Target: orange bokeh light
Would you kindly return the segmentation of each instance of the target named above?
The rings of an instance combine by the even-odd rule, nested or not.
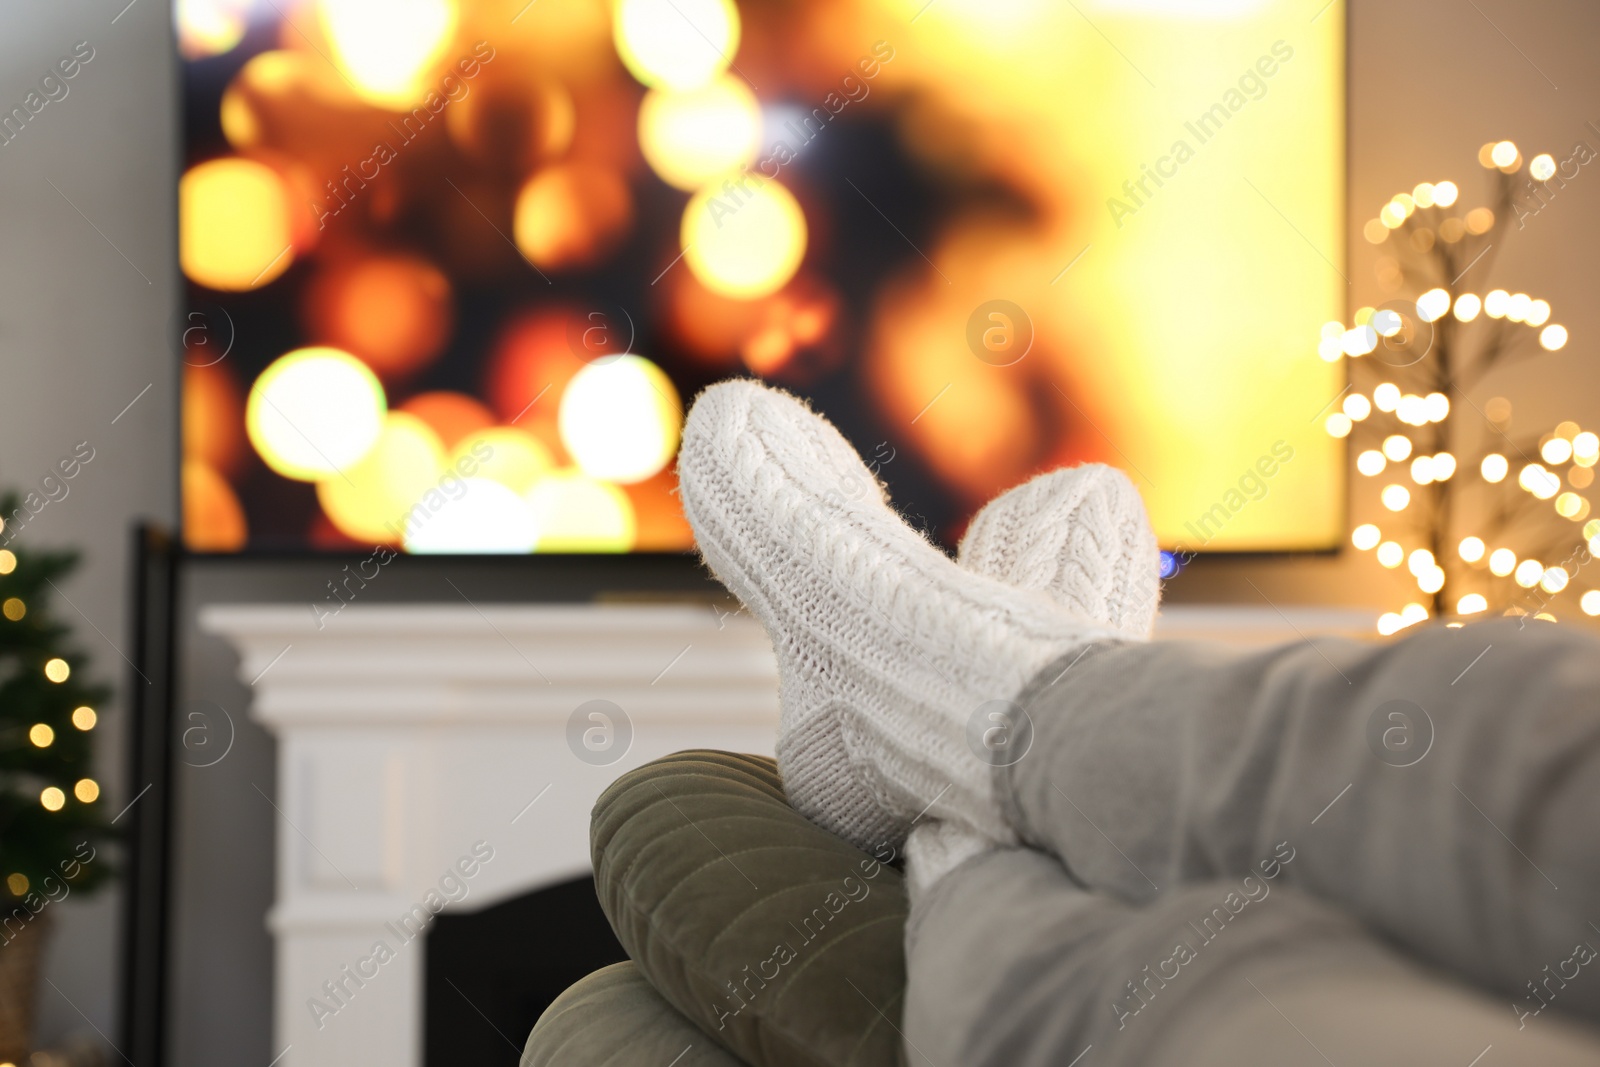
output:
[[[448,280],[436,267],[421,258],[409,256],[379,256],[336,267],[315,279],[309,289],[306,309],[309,329],[318,342],[345,349],[363,360],[385,379],[403,378],[421,369],[439,355],[453,327],[453,296]]]
[[[429,425],[440,438],[446,449],[454,449],[461,440],[494,424],[494,415],[483,403],[465,394],[447,391],[435,391],[414,396],[399,406],[398,410],[414,415]]]
[[[292,151],[302,143],[327,140],[330,132],[325,120],[337,112],[344,118],[334,126],[358,122],[377,130],[382,121],[355,98],[333,67],[312,52],[273,49],[256,55],[242,66],[222,95],[220,115],[223,133],[236,148],[274,147]],[[306,122],[307,110],[315,114],[316,122]]]
[[[497,426],[472,434],[457,445],[451,458],[451,463],[459,465],[462,461],[475,463],[477,467],[474,477],[498,482],[519,496],[525,495],[541,477],[551,472],[554,466],[550,451],[533,435],[521,429]]]
[[[304,230],[304,219],[292,219],[290,186],[278,171],[260,162],[241,158],[222,158],[201,163],[189,169],[179,182],[180,261],[184,274],[199,284],[218,291],[245,291],[265,286],[283,274],[295,260],[297,231]]]
[[[975,505],[997,485],[1016,484],[1041,468],[1046,435],[1039,398],[1056,396],[1054,389],[1030,367],[1021,375],[1002,373],[975,358],[962,341],[968,310],[977,303],[949,302],[940,280],[896,287],[881,308],[868,349],[873,354],[868,368],[874,393],[902,438],[914,443],[934,472]],[[1063,419],[1058,433],[1070,435],[1071,419]],[[1045,372],[1042,352],[1032,365]]]
[[[640,551],[681,551],[692,547],[694,543],[693,532],[682,512],[677,493],[677,480],[674,463],[643,482],[622,486],[633,506],[636,525],[634,549]]]
[[[224,363],[206,366],[185,366],[183,373],[182,439],[185,458],[199,461],[215,472],[236,474],[245,451],[244,422],[244,391]]]
[[[756,327],[760,317],[760,306],[754,302],[735,299],[712,291],[704,286],[688,271],[671,270],[657,287],[664,289],[665,315],[671,336],[688,350],[689,354],[711,366],[736,368],[740,346]]]
[[[243,508],[226,479],[203,461],[188,458],[182,465],[182,497],[184,542],[189,549],[199,552],[237,552],[245,546],[247,539],[247,525]]]
[[[626,183],[614,170],[585,164],[560,164],[544,169],[527,182],[517,197],[512,230],[518,247],[539,268],[550,270],[591,265],[603,259],[620,241],[633,220],[632,198]]]
[[[377,441],[359,461],[317,484],[317,498],[334,526],[348,537],[371,544],[387,544],[400,542],[405,530],[405,517],[423,494],[434,488],[442,474],[445,451],[437,436],[421,418],[402,412],[389,412]]]
[[[740,354],[746,366],[758,375],[795,384],[809,382],[836,368],[843,358],[842,346],[832,343],[840,310],[839,297],[817,280],[802,280],[760,303],[757,321],[741,345]]]
[[[523,314],[512,320],[495,345],[488,358],[485,381],[488,397],[501,421],[527,431],[547,447],[558,461],[566,459],[558,428],[560,398],[568,383],[587,363],[571,349],[570,324],[575,312],[565,308]]]

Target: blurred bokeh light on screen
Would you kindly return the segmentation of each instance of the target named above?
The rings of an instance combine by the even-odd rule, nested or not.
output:
[[[525,499],[500,483],[486,479],[468,478],[453,484],[449,490],[434,490],[446,494],[436,511],[417,511],[405,528],[403,545],[408,552],[423,554],[519,554],[533,551],[540,537],[533,510]]]
[[[448,280],[436,267],[418,257],[390,255],[367,258],[329,268],[310,291],[306,316],[315,340],[356,354],[383,378],[404,377],[422,368],[443,349],[453,326],[453,294]]]
[[[317,499],[336,528],[354,541],[381,545],[394,539],[411,507],[440,480],[444,467],[444,447],[437,434],[421,418],[403,412],[389,412],[376,440],[360,459],[317,483]]]
[[[757,179],[742,189],[711,185],[692,196],[684,210],[681,238],[686,262],[700,281],[710,290],[742,300],[771,295],[791,280],[805,255],[808,233],[804,213],[792,193],[777,182]]]
[[[593,264],[609,253],[627,229],[632,217],[631,197],[621,177],[609,169],[585,165],[555,165],[539,172],[524,186],[516,201],[513,230],[518,247],[537,266],[552,270]]]
[[[337,63],[362,97],[381,106],[401,109],[417,100],[425,90],[424,77],[450,43],[458,16],[454,0],[317,0],[320,25],[331,42]]]
[[[740,15],[731,0],[617,0],[615,7],[615,33],[618,50],[629,71],[644,84],[686,90],[704,84],[730,64],[730,58],[738,49],[740,34]]]
[[[227,52],[236,46],[243,38],[248,26],[248,10],[253,0],[176,0],[176,14],[180,51],[186,59],[201,59]]]
[[[679,189],[694,191],[714,179],[737,173],[739,166],[755,162],[763,122],[759,102],[746,84],[735,76],[723,75],[699,87],[681,91],[658,89],[646,93],[639,112],[639,141],[646,160],[661,179]]]
[[[519,495],[525,495],[540,479],[554,470],[554,462],[549,450],[530,434],[512,427],[491,427],[469,435],[457,445],[451,457],[453,464],[470,459],[477,460],[477,476],[500,483]]]
[[[180,262],[187,277],[215,290],[238,291],[253,289],[277,279],[293,263],[294,232],[290,219],[290,195],[280,175],[269,166],[247,159],[220,159],[195,166],[181,178],[179,190],[180,232]]]
[[[286,478],[315,482],[331,476],[346,477],[344,469],[358,462],[378,440],[385,424],[386,402],[383,387],[368,366],[348,353],[329,347],[308,347],[288,353],[269,366],[252,386],[245,415],[250,442],[267,465]]]
[[[539,525],[539,550],[551,552],[624,552],[633,547],[636,528],[632,505],[626,493],[616,485],[570,470],[555,473],[536,484],[527,497]]]
[[[560,428],[562,442],[585,474],[623,484],[645,480],[661,470],[676,452],[684,412],[669,376],[648,360],[632,354],[587,364],[571,381],[561,399]]]

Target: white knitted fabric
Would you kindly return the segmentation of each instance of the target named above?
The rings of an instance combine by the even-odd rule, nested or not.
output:
[[[996,848],[997,842],[978,832],[955,823],[924,820],[917,822],[908,836],[905,847],[906,860],[904,869],[907,891],[913,903],[948,873],[969,859]]]
[[[962,566],[1017,588],[1043,590],[1076,615],[1115,627],[1132,637],[1148,638],[1152,630],[1160,596],[1159,549],[1140,495],[1126,475],[1112,467],[1094,464],[1044,473],[994,499],[974,517],[961,543],[958,558]]]
[[[958,561],[963,567],[1018,588],[1042,590],[1072,613],[1122,630],[1128,638],[1147,639],[1152,631],[1160,596],[1159,551],[1141,496],[1125,474],[1107,466],[1092,464],[1045,473],[995,498],[973,518],[959,548]],[[992,840],[957,824],[919,819],[906,842],[906,873],[909,892],[915,900],[961,863],[995,846]]]
[[[985,704],[1014,697],[1032,677],[1058,656],[1117,633],[1067,612],[1041,592],[1018,590],[960,568],[890,511],[858,456],[832,426],[792,396],[745,379],[712,386],[700,395],[687,418],[678,462],[681,502],[708,566],[766,628],[779,663],[781,718],[776,751],[788,798],[797,810],[865,850],[903,842],[913,820],[923,815],[963,826],[1001,842],[1014,840],[994,793],[992,770],[968,740]]]

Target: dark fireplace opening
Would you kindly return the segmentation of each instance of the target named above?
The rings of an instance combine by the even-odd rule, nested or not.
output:
[[[628,958],[599,907],[592,876],[533,891],[476,913],[442,913],[429,928],[425,946],[424,1061],[427,1067],[451,1067],[468,1062],[489,1067],[516,1067],[530,1031],[543,1010],[568,987],[596,969]]]

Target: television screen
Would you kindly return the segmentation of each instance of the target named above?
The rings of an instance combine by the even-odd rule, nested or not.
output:
[[[692,544],[674,492],[673,462],[685,405],[710,381],[752,375],[806,396],[851,438],[910,520],[947,545],[991,495],[1051,466],[1094,461],[1123,467],[1143,490],[1163,545],[1213,551],[1326,549],[1338,543],[1343,504],[1343,447],[1322,426],[1343,385],[1340,366],[1317,356],[1323,324],[1344,317],[1344,16],[1281,0],[177,0],[185,134],[179,191],[185,542],[196,551],[372,549],[444,553],[680,551]]]

